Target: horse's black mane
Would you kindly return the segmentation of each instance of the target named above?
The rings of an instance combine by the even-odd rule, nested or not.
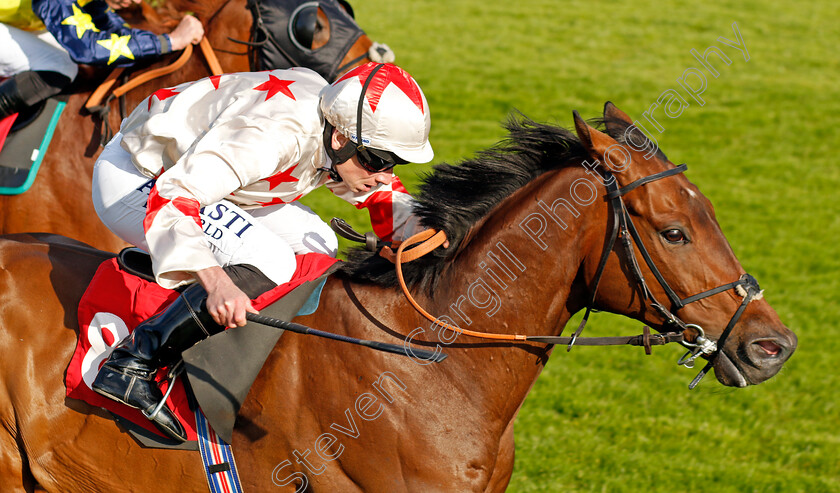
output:
[[[536,122],[518,113],[511,116],[503,126],[510,132],[508,137],[489,149],[480,152],[473,158],[454,165],[443,163],[433,167],[433,171],[423,177],[419,195],[413,196],[418,204],[415,211],[424,226],[444,230],[451,245],[447,249],[439,248],[423,257],[401,267],[407,284],[431,289],[450,257],[473,226],[488,214],[496,205],[543,173],[588,158],[588,153],[573,132],[560,127]],[[389,287],[398,285],[394,265],[376,254],[362,249],[351,249],[340,271],[353,282],[370,283]],[[610,127],[627,128],[626,122],[611,122]],[[621,141],[620,132],[610,131],[611,136]]]

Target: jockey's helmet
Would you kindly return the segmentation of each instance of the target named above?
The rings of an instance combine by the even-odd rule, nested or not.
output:
[[[337,152],[326,146],[334,162],[344,162],[358,152],[360,162],[366,170],[373,172],[388,170],[397,164],[430,162],[434,154],[428,139],[431,124],[428,105],[425,96],[417,83],[407,72],[393,64],[371,62],[356,68],[321,91],[320,107],[327,123],[327,131],[333,127],[350,140],[354,145],[348,145]]]

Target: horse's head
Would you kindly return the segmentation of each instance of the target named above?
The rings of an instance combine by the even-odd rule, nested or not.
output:
[[[252,41],[256,47],[252,68],[256,70],[304,66],[313,69],[329,81],[333,81],[352,68],[369,61],[389,62],[394,60],[393,52],[385,45],[372,42],[354,20],[352,8],[345,0],[325,0],[317,1],[283,0],[261,1],[249,2],[255,20]]]
[[[575,112],[575,123],[578,137],[595,162],[587,166],[602,176],[613,192],[608,198],[612,212],[608,220],[606,245],[614,234],[618,237],[606,262],[595,302],[597,307],[634,317],[663,331],[682,330],[688,325],[687,335],[710,342],[722,340],[718,353],[708,343],[705,354],[714,364],[715,374],[722,384],[740,387],[761,382],[776,374],[795,349],[797,340],[762,296],[755,281],[746,274],[717,223],[711,202],[634,125],[628,116],[608,102],[604,114],[607,134],[587,125]],[[589,279],[597,271],[605,239],[599,234],[584,267]]]

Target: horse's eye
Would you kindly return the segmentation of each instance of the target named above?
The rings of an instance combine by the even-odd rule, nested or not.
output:
[[[673,228],[664,231],[660,233],[663,238],[669,243],[676,244],[687,243],[687,239],[684,234],[680,229]]]

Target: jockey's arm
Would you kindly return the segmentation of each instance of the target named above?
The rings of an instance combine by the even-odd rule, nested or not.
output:
[[[285,162],[281,139],[269,139],[271,131],[242,115],[214,127],[186,154],[160,176],[150,194],[144,228],[158,283],[170,289],[198,279],[208,292],[208,310],[218,323],[232,327],[243,325],[246,311],[253,311],[248,298],[222,269],[206,242],[199,212],[202,207],[228,197],[232,192],[269,174],[281,160]]]
[[[32,8],[58,42],[65,48],[76,63],[123,66],[130,65],[139,59],[159,56],[184,47],[191,42],[197,43],[203,35],[203,28],[198,20],[190,16],[185,17],[172,34],[156,34],[149,31],[131,28],[102,1],[95,0],[86,4],[84,11],[76,1],[60,0],[33,0]]]

